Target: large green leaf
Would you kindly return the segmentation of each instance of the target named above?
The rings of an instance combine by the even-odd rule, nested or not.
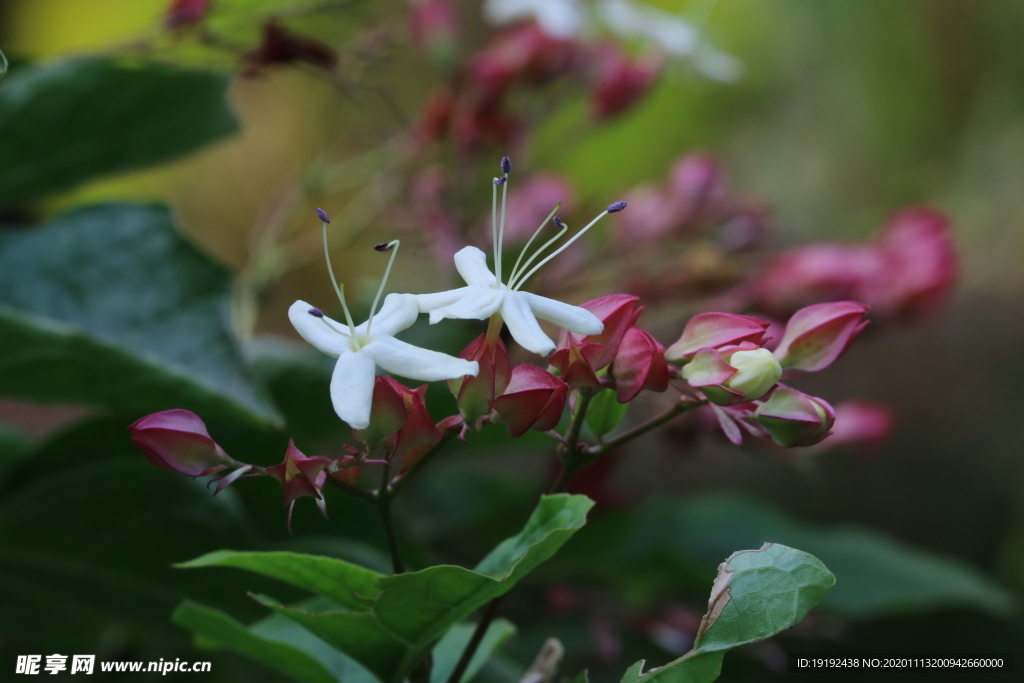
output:
[[[318,638],[291,619],[275,613],[247,627],[221,611],[186,600],[175,611],[171,620],[195,633],[196,644],[207,649],[227,649],[279,671],[299,683],[322,683],[326,681],[345,683],[377,683],[376,677],[362,666]],[[464,623],[453,626],[432,651],[431,683],[443,683],[447,680],[476,628],[475,624]],[[515,628],[508,620],[498,619],[491,623],[461,681],[468,682],[488,660],[515,632]],[[308,611],[336,610],[338,605],[323,597],[314,597],[297,605]]]
[[[273,638],[261,636],[221,611],[203,606],[191,601],[184,601],[175,611],[172,617],[174,622],[194,632],[201,643],[213,649],[225,648],[261,663],[300,683],[338,683],[339,679],[314,656],[293,645]]]
[[[288,581],[317,593],[343,598],[339,601],[355,609],[312,612],[284,605],[266,596],[256,596],[260,602],[295,621],[370,670],[386,683],[396,683],[406,677],[428,651],[450,628],[489,601],[506,593],[516,582],[554,554],[584,523],[592,502],[584,496],[559,495],[543,497],[522,532],[504,541],[477,565],[475,571],[451,565],[434,566],[417,572],[378,578],[375,589],[367,587],[368,571],[338,560],[292,554],[233,553],[226,551],[210,554],[187,563],[187,567],[234,566]],[[336,584],[325,588],[324,578],[328,578]]]
[[[0,192],[0,206],[11,205],[70,188],[92,178],[164,162],[186,154],[238,129],[238,123],[224,100],[228,79],[216,74],[178,70],[153,64],[124,66],[103,57],[63,61],[51,65],[26,67],[11,77],[0,92]]]
[[[720,565],[705,615],[691,651],[670,663],[644,673],[644,661],[637,662],[624,674],[623,683],[708,683],[717,679],[725,651],[770,637],[796,624],[820,601],[835,582],[835,578],[818,559],[804,552],[776,544],[766,543],[760,549],[735,552]]]
[[[450,677],[457,663],[476,629],[477,625],[469,622],[454,625],[434,648],[432,655],[431,683],[445,683]],[[515,625],[505,619],[496,619],[491,623],[458,683],[469,683],[496,651],[516,633]]]
[[[109,204],[90,206],[64,214],[40,229],[0,237],[0,394],[39,401],[90,403],[132,414],[171,408],[188,408],[207,418],[222,417],[264,424],[277,421],[275,410],[249,377],[227,322],[231,283],[229,272],[203,255],[176,232],[169,210],[161,205]]]
[[[825,562],[838,578],[838,584],[825,599],[822,607],[848,618],[861,619],[954,606],[978,608],[1004,614],[1012,605],[1012,597],[995,583],[964,563],[910,548],[878,532],[854,527],[828,528],[800,522],[762,504],[731,496],[709,496],[684,502],[656,502],[637,512],[632,524],[634,531],[623,555],[636,558],[668,549],[677,558],[689,563],[698,562],[713,566],[713,562],[733,548],[755,545],[766,541],[782,543],[807,550]]]

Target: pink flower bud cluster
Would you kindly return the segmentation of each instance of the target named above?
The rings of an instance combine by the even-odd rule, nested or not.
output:
[[[578,40],[551,36],[533,22],[525,22],[499,33],[486,45],[466,60],[466,65],[450,85],[438,89],[431,97],[417,125],[418,138],[424,146],[449,135],[461,150],[475,150],[486,144],[513,148],[523,133],[524,125],[508,103],[509,96],[516,88],[539,89],[561,80],[586,83],[590,89],[591,108],[595,119],[606,119],[627,110],[647,92],[662,70],[663,60],[655,57],[632,58],[614,43],[588,43]],[[432,21],[446,12],[433,5],[445,4],[436,2],[417,3],[413,16],[414,35],[420,35],[428,17]]]
[[[619,402],[624,403],[631,401],[643,390],[661,392],[667,390],[669,375],[662,345],[647,332],[635,325],[643,307],[638,306],[638,297],[625,294],[613,294],[579,305],[595,314],[604,324],[604,330],[598,335],[580,336],[563,331],[560,335],[558,349],[549,357],[549,362],[571,387],[614,388]]]
[[[169,29],[178,29],[197,25],[205,19],[210,9],[211,0],[173,0],[164,15],[164,25]]]
[[[806,394],[779,382],[784,374],[821,371],[841,357],[868,323],[862,320],[868,308],[851,300],[810,306],[796,312],[787,323],[782,339],[772,351],[765,346],[770,323],[756,318],[727,313],[704,313],[691,318],[679,340],[666,350],[666,358],[680,368],[680,376],[714,406],[714,412],[726,436],[736,444],[742,441],[742,429],[755,436],[770,436],[776,444],[786,447],[814,445],[828,436],[836,418],[834,409],[823,399]]]
[[[878,314],[888,317],[912,319],[931,313],[946,301],[957,278],[957,261],[955,248],[946,216],[936,211],[925,208],[914,208],[897,212],[870,241],[860,244],[819,243],[782,252],[753,282],[755,304],[772,313],[787,313],[803,305],[822,301],[847,298],[864,302]]]

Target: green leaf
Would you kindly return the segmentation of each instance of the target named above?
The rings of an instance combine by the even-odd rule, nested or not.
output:
[[[364,609],[380,594],[376,584],[384,575],[345,561],[328,557],[301,554],[290,552],[241,552],[222,550],[209,553],[193,560],[175,565],[180,568],[231,567],[252,571],[306,589],[335,601],[340,605],[354,609]]]
[[[854,527],[828,528],[801,522],[756,502],[729,496],[710,496],[685,502],[659,502],[637,512],[632,527],[637,530],[623,554],[635,558],[668,547],[680,560],[710,564],[730,548],[749,546],[766,540],[803,548],[825,562],[838,578],[838,584],[826,597],[822,607],[847,618],[862,619],[955,606],[978,608],[1003,615],[1013,606],[1013,598],[1002,588],[976,570],[957,560],[938,556],[905,546],[879,532]]]
[[[449,678],[478,625],[471,623],[461,623],[452,627],[433,649],[433,666],[431,672],[431,683],[445,683]],[[497,650],[516,634],[516,628],[512,623],[504,619],[496,619],[489,626],[466,670],[458,683],[469,683]]]
[[[238,123],[224,99],[229,78],[217,74],[178,70],[154,64],[124,65],[105,58],[74,59],[43,66],[30,66],[17,72],[0,91],[0,183],[0,206],[18,204],[75,186],[89,179],[161,163],[180,157],[238,129]]]
[[[175,611],[172,617],[173,622],[194,632],[200,642],[212,646],[227,648],[274,669],[300,683],[338,683],[338,679],[315,658],[297,647],[272,639],[262,637],[221,611],[200,605],[191,601],[184,601]]]
[[[618,402],[616,392],[610,389],[602,389],[594,396],[589,405],[585,418],[585,423],[597,437],[601,437],[610,432],[621,423],[630,405]]]
[[[776,544],[766,543],[760,549],[735,552],[720,566],[713,586],[708,608],[696,637],[694,650],[668,664],[643,674],[644,661],[637,662],[624,675],[622,683],[708,683],[717,679],[725,651],[770,637],[796,624],[820,601],[836,579],[818,559],[804,552]]]
[[[0,394],[42,402],[76,402],[103,406],[134,415],[170,408],[187,408],[207,418],[241,419],[262,426],[279,420],[261,390],[251,380],[228,325],[231,279],[229,273],[197,250],[178,233],[166,206],[110,203],[86,207],[64,214],[42,228],[0,237]]]
[[[385,683],[397,683],[406,677],[428,651],[449,629],[489,601],[506,593],[516,582],[554,554],[585,522],[586,513],[594,504],[584,496],[561,494],[542,498],[523,530],[500,544],[472,570],[454,566],[435,566],[416,572],[379,578],[375,589],[367,586],[370,571],[336,560],[298,555],[220,552],[193,560],[184,566],[234,566],[284,580],[321,594],[335,595],[354,610],[313,613],[284,605],[266,596],[253,596],[265,605],[290,618],[372,671]],[[290,563],[306,563],[304,571],[289,571]],[[335,584],[325,588],[323,577],[324,570]]]
[[[227,649],[277,670],[299,682],[330,680],[345,683],[377,683],[377,678],[361,665],[338,651],[289,618],[275,613],[247,627],[220,611],[185,600],[177,609],[172,618],[175,623],[194,632],[197,645],[210,649]],[[472,622],[454,625],[433,650],[432,683],[445,683],[477,627]],[[516,628],[507,620],[497,619],[490,625],[461,681],[468,683],[496,651],[515,634]],[[337,604],[323,597],[313,597],[295,606],[308,611],[325,611],[339,608]],[[330,678],[325,680],[321,673],[326,673]]]

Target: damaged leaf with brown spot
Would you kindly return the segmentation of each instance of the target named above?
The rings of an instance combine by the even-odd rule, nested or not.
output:
[[[770,637],[798,623],[822,598],[835,581],[835,577],[818,559],[807,553],[775,543],[765,543],[760,549],[735,552],[720,565],[709,601],[708,611],[703,617],[693,650],[666,665],[644,672],[645,661],[641,660],[628,669],[621,683],[710,683],[718,678],[725,651]]]

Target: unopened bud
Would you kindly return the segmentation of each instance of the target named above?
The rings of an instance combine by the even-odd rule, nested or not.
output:
[[[706,348],[697,352],[690,363],[683,367],[681,375],[690,385],[700,389],[713,404],[724,406],[729,406],[759,398],[769,391],[781,378],[782,368],[771,352],[748,342],[724,351]]]
[[[211,438],[204,423],[198,416],[188,410],[176,409],[152,414],[142,418],[129,427],[132,439],[151,463],[163,469],[173,470],[191,477],[204,476],[223,469],[235,462]]]
[[[767,429],[773,439],[778,445],[786,447],[815,445],[830,434],[830,430],[835,420],[834,409],[823,399],[810,396],[789,387],[780,386],[754,413],[753,419]]]

